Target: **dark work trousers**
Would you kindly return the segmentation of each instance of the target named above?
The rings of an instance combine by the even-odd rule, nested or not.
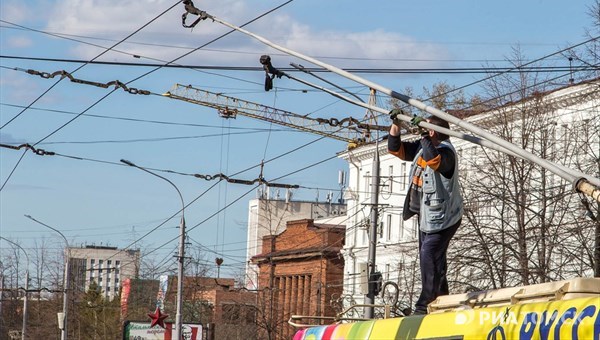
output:
[[[460,225],[460,219],[456,224],[441,231],[434,233],[426,233],[419,230],[419,241],[420,263],[422,286],[422,290],[420,296],[415,305],[415,314],[423,314],[427,313],[427,305],[433,301],[439,296],[449,294],[448,282],[446,277],[447,265],[446,253],[451,239]]]

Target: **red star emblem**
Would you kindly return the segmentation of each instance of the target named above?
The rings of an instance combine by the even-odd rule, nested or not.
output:
[[[162,314],[162,313],[159,307],[157,307],[154,313],[149,313],[147,314],[152,320],[150,328],[152,328],[156,325],[158,325],[164,329],[165,328],[164,321],[169,315],[167,314]]]

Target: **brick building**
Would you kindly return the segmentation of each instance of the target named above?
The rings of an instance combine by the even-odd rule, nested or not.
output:
[[[310,219],[318,220],[316,219],[334,218],[346,215],[346,204],[342,203],[335,203],[331,201],[331,196],[326,202],[291,200],[290,191],[286,192],[286,197],[281,199],[276,196],[271,199],[268,188],[260,191],[259,198],[250,200],[249,205],[246,262],[245,285],[247,289],[254,290],[258,289],[258,267],[250,260],[255,256],[262,252],[262,241],[265,236],[272,235],[278,235],[285,230],[286,222],[291,220]]]
[[[277,339],[289,339],[294,333],[294,329],[286,323],[292,315],[321,316],[334,316],[335,312],[330,303],[332,297],[341,295],[343,288],[343,272],[344,262],[340,252],[344,244],[345,232],[345,226],[337,224],[322,224],[308,219],[287,222],[286,230],[275,236],[265,236],[262,241],[262,253],[255,256],[251,259],[259,267],[259,291],[258,304],[263,304],[266,323],[262,328],[275,333]]]

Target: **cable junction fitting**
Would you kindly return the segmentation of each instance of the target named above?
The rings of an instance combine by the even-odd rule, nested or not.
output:
[[[9,148],[15,150],[19,150],[23,148],[29,149],[30,150],[34,153],[38,155],[44,156],[45,155],[55,155],[55,152],[47,151],[42,149],[36,148],[32,145],[28,143],[27,143],[16,146],[17,145],[1,144],[0,143],[0,147]]]
[[[183,3],[185,8],[185,12],[182,15],[182,26],[186,28],[192,28],[196,26],[201,20],[204,20],[208,18],[212,18],[207,12],[200,10],[194,6],[193,2],[190,0],[184,0]],[[187,25],[186,23],[186,19],[188,14],[190,14],[198,16],[198,18],[191,24]]]

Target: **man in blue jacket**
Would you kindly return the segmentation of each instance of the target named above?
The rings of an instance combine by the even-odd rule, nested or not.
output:
[[[416,141],[401,141],[398,121],[394,119],[394,123],[391,127],[388,139],[388,149],[390,153],[405,161],[411,161],[412,165],[409,174],[410,183],[404,204],[403,213],[403,221],[417,214],[419,225],[419,245],[422,291],[415,305],[414,314],[427,314],[427,305],[433,301],[439,296],[449,294],[448,284],[446,276],[447,266],[446,253],[451,239],[460,225],[463,212],[463,204],[458,177],[458,163],[456,151],[450,142],[448,135],[431,130],[420,128],[421,139]],[[445,120],[431,115],[426,121],[432,124],[449,129],[449,124]],[[412,120],[413,125],[418,125],[422,118],[417,117]]]

